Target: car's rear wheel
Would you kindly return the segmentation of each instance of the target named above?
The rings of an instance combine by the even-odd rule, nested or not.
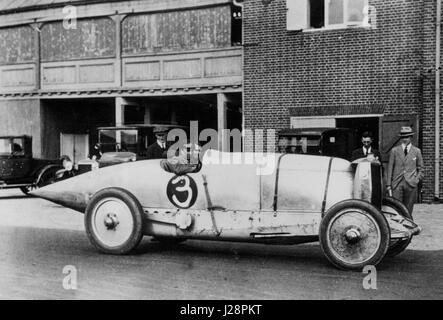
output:
[[[337,204],[328,210],[321,223],[319,236],[321,247],[325,255],[332,264],[340,269],[353,270],[361,270],[367,265],[377,265],[384,257],[388,249],[390,237],[389,225],[382,213],[371,204],[360,200],[347,200]]]
[[[399,214],[402,216],[411,220],[414,220],[411,214],[404,204],[400,201],[396,199],[391,197],[383,198],[382,208],[382,212],[394,214]],[[387,252],[387,256],[393,257],[403,252],[409,245],[411,243],[412,237],[404,240],[399,240],[391,243]]]
[[[87,207],[85,214],[85,226],[88,238],[93,245],[100,251],[104,253],[119,255],[127,254],[134,250],[139,244],[143,236],[144,224],[143,210],[138,200],[129,192],[123,189],[117,188],[109,188],[98,192],[93,197]]]

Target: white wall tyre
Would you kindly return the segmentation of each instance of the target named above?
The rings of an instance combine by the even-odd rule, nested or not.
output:
[[[144,225],[143,209],[137,199],[130,193],[124,189],[114,188],[110,188],[97,192],[88,204],[85,214],[85,226],[88,237],[90,241],[99,251],[107,254],[122,255],[127,254],[134,250],[139,244],[143,237]]]
[[[413,221],[413,219],[411,214],[404,204],[400,201],[394,198],[390,197],[383,198],[382,208],[382,212],[395,212]],[[390,257],[396,256],[405,251],[411,242],[412,237],[406,240],[400,240],[390,244],[386,255]]]
[[[361,271],[366,265],[376,266],[384,257],[388,249],[390,238],[390,230],[387,220],[379,210],[369,203],[359,200],[347,200],[337,204],[328,210],[321,222],[319,236],[321,248],[325,255],[332,264],[338,268],[345,270],[357,270]]]

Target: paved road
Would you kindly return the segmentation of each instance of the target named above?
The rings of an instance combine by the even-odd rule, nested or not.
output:
[[[0,192],[0,299],[229,299],[400,299],[443,298],[443,206],[419,205],[414,218],[425,228],[422,235],[414,239],[409,249],[403,254],[393,259],[386,259],[377,269],[377,290],[365,290],[362,285],[365,274],[336,270],[327,263],[318,245],[280,246],[194,241],[175,246],[164,246],[145,238],[137,252],[131,256],[108,256],[97,253],[89,243],[84,232],[83,215],[39,199],[22,197],[19,191],[4,191]],[[64,290],[63,283],[65,266],[75,266],[78,275],[77,290]]]

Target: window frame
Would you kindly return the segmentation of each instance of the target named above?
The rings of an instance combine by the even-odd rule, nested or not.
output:
[[[330,0],[323,0],[324,6],[324,26],[320,28],[313,28],[310,24],[310,16],[311,14],[309,4],[307,8],[308,12],[307,11],[308,17],[308,24],[303,31],[308,32],[327,30],[342,29],[359,27],[363,28],[367,27],[364,24],[364,17],[360,22],[354,21],[348,21],[348,9],[349,1],[353,0],[343,0],[343,23],[335,24],[329,24],[329,10]],[[364,4],[363,8],[369,6],[369,0],[364,0]]]

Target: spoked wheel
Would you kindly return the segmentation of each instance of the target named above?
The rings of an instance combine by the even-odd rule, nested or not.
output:
[[[85,217],[85,226],[88,237],[92,244],[100,251],[104,253],[117,255],[128,254],[137,247],[143,237],[144,225],[143,210],[139,202],[132,194],[125,190],[117,188],[109,188],[98,192],[91,200],[87,207]]]
[[[399,214],[402,216],[411,220],[413,219],[411,214],[404,204],[400,201],[396,199],[391,197],[383,198],[382,208],[382,212],[390,214]],[[403,240],[398,240],[391,243],[387,252],[387,256],[393,257],[403,252],[409,245],[413,237]]]
[[[377,208],[366,202],[359,200],[348,200],[339,203],[331,208],[326,214],[322,220],[319,235],[321,248],[328,259],[333,265],[341,269],[354,270],[361,270],[367,265],[377,265],[384,257],[388,249],[390,238],[390,233],[389,226],[384,216]]]

